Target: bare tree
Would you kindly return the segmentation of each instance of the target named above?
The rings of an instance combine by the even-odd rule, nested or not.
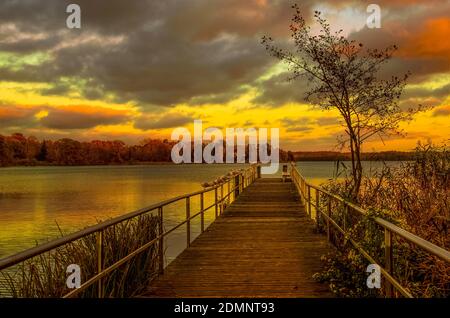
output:
[[[342,147],[349,147],[352,161],[352,178],[353,182],[350,195],[352,199],[357,200],[361,185],[362,174],[361,155],[362,144],[371,137],[376,136],[382,138],[387,135],[404,133],[399,129],[400,122],[412,120],[414,114],[425,109],[421,105],[403,111],[399,106],[399,100],[409,74],[400,77],[394,76],[389,79],[382,79],[379,75],[381,69],[397,49],[395,45],[380,50],[376,49],[364,49],[362,44],[346,38],[343,34],[343,29],[336,32],[331,31],[330,25],[321,15],[320,11],[315,11],[314,19],[320,26],[320,32],[316,34],[307,26],[298,6],[293,5],[295,12],[290,24],[291,36],[295,45],[294,52],[276,46],[272,38],[266,36],[262,38],[262,43],[270,54],[287,64],[291,73],[290,81],[300,78],[308,80],[311,86],[305,97],[306,101],[325,110],[335,109],[339,111],[346,134],[339,142]]]

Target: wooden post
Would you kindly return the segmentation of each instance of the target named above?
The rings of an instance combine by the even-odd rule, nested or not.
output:
[[[308,203],[308,213],[311,218],[311,189],[309,185],[307,187]]]
[[[306,203],[306,184],[304,180],[302,178],[302,190],[305,200],[305,205]]]
[[[220,209],[220,213],[221,215],[224,211],[224,198],[223,183],[221,185],[221,200]]]
[[[201,215],[200,213],[201,217],[201,233],[205,232],[204,231],[204,193],[201,193],[200,196],[200,207]]]
[[[227,184],[227,199],[229,202],[229,204],[231,204],[231,200],[230,185],[231,181],[232,180],[228,179]]]
[[[158,211],[159,224],[158,226],[159,230],[158,231],[160,237],[159,242],[159,273],[163,275],[164,269],[164,246],[163,227],[163,208],[159,206]]]
[[[331,209],[331,198],[330,196],[328,200],[327,217],[328,215],[327,222],[327,238],[330,243],[331,240],[331,231],[330,227]]]
[[[343,205],[344,205],[343,212],[343,230],[345,234],[346,232],[347,225],[346,223],[348,206],[344,200]]]
[[[240,176],[238,175],[236,175],[234,179],[234,200],[237,200],[235,199],[239,196],[240,190]]]
[[[320,203],[320,193],[316,188],[316,223],[317,227],[319,227],[320,215],[319,207]]]
[[[191,246],[190,245],[190,197],[187,197],[186,200],[186,223],[187,241],[187,247]]]
[[[393,252],[392,241],[392,234],[389,230],[385,228],[385,268],[387,272],[391,275],[392,275],[393,271],[393,255],[392,250]],[[386,289],[386,296],[390,298],[391,297],[393,296],[392,289],[392,285],[386,278],[385,282],[386,286],[385,291]]]
[[[216,186],[215,191],[215,218],[219,217],[218,216],[218,191]]]
[[[99,274],[103,271],[104,261],[103,240],[103,230],[101,230],[97,232],[96,240],[97,250],[97,274]],[[103,290],[103,280],[101,277],[98,281],[98,298],[102,298],[104,297]]]
[[[257,177],[258,179],[261,178],[261,166],[259,165],[257,165]]]

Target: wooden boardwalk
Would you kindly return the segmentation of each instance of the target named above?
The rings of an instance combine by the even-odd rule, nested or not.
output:
[[[141,297],[331,297],[328,286],[315,282],[311,277],[323,266],[319,258],[330,249],[325,237],[315,233],[313,223],[306,214],[297,194],[294,184],[290,182],[282,183],[280,179],[267,179],[258,180],[247,188],[226,210],[220,217],[165,269],[165,273],[152,283]]]

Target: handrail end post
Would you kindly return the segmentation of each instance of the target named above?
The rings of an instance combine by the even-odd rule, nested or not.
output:
[[[385,229],[385,243],[384,241],[385,249],[385,268],[389,275],[392,275],[393,271],[393,258],[392,237],[392,232],[386,228]],[[386,293],[386,297],[392,298],[393,294],[393,287],[391,283],[386,279],[386,287],[385,289]]]

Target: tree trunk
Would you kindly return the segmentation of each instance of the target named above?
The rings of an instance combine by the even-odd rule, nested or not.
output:
[[[363,169],[362,167],[361,158],[361,146],[355,135],[355,150],[354,148],[355,156],[355,163],[356,167],[355,168],[356,172],[354,178],[354,180],[353,199],[357,202],[361,186]]]
[[[352,123],[350,119],[347,120],[347,125],[350,142],[350,147],[352,166],[352,188],[350,189],[349,196],[352,201],[356,202],[358,198],[359,193],[362,179],[362,170],[360,148],[360,143],[357,135],[352,127]]]

